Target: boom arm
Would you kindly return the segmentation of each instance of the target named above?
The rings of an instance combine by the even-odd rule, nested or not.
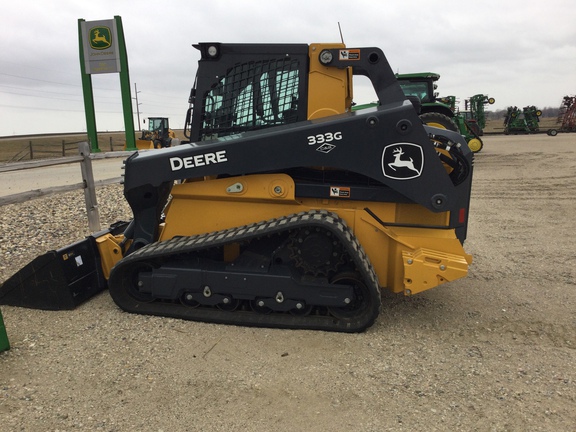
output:
[[[395,76],[384,54],[380,48],[372,47],[364,48],[326,49],[320,52],[319,57],[320,62],[326,66],[336,67],[340,69],[344,68],[351,67],[354,75],[361,75],[369,78],[378,97],[380,104],[399,102],[406,100],[404,93],[399,85]]]
[[[173,180],[187,178],[200,178],[206,176],[232,176],[272,171],[279,171],[299,167],[326,167],[361,174],[375,181],[380,187],[398,192],[408,200],[420,204],[434,212],[454,210],[463,206],[468,194],[469,183],[454,185],[437,155],[436,151],[410,102],[406,101],[371,109],[244,134],[237,138],[228,137],[217,141],[186,144],[159,152],[153,151],[134,154],[126,163],[125,195],[134,213],[134,240],[143,245],[156,240],[159,217],[168,197]],[[329,198],[329,184],[325,184],[321,198]]]

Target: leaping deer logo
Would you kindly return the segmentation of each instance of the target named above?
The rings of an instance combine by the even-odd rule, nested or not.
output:
[[[106,38],[105,36],[100,36],[100,32],[97,28],[94,32],[94,38],[91,40],[95,43],[100,42],[102,42],[109,45],[109,43]]]
[[[90,46],[94,49],[100,50],[109,48],[111,45],[112,36],[109,28],[105,27],[97,27],[90,30]]]
[[[410,180],[421,176],[424,170],[425,159],[422,147],[416,144],[405,142],[389,144],[385,146],[382,152],[382,173],[385,177],[396,180]]]
[[[403,168],[403,167],[415,172],[418,176],[422,173],[417,169],[415,168],[413,159],[410,157],[406,160],[401,160],[401,156],[405,154],[401,147],[397,147],[392,152],[394,156],[395,160],[392,162],[388,163],[388,166],[395,171],[397,171],[396,167],[397,168]]]

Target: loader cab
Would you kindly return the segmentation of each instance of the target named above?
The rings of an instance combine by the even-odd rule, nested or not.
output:
[[[217,139],[246,132],[299,122],[345,112],[350,109],[352,97],[352,68],[329,68],[319,63],[318,53],[327,48],[343,48],[344,44],[236,44],[202,43],[193,46],[201,52],[196,80],[189,99],[190,107],[186,116],[185,136],[194,142]]]
[[[163,134],[168,132],[169,127],[167,118],[149,118],[148,121],[148,127],[149,131],[153,132],[157,132],[162,135]]]
[[[146,120],[143,120],[143,126],[141,136],[136,139],[136,146],[138,150],[144,150],[164,148],[170,147],[173,143],[175,136],[174,132],[169,129],[169,123],[168,118],[150,117],[148,120],[148,124],[146,124]]]
[[[195,82],[189,98],[190,107],[187,113],[184,131],[185,136],[194,142],[218,139],[245,132],[298,122],[306,119],[306,85],[305,78],[308,65],[307,52],[307,44],[280,44],[276,45],[201,43],[193,46],[201,53]]]
[[[440,78],[440,74],[425,72],[427,73],[400,74],[396,74],[396,77],[403,91],[406,96],[416,96],[420,99],[422,103],[431,103],[435,102],[438,95],[436,91],[437,87],[436,81]]]
[[[171,146],[171,139],[172,137],[170,131],[168,118],[154,117],[149,117],[148,122],[147,132],[151,136],[147,138],[152,140],[154,148],[165,148]]]

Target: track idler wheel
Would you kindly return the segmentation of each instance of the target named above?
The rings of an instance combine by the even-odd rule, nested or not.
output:
[[[194,294],[189,292],[184,292],[180,298],[180,302],[185,306],[194,308],[199,307],[200,303],[194,299]]]
[[[297,302],[296,307],[290,310],[290,313],[295,316],[308,316],[313,309],[313,306],[309,305],[306,305],[302,302]]]
[[[132,272],[131,283],[128,284],[128,291],[131,296],[135,299],[141,302],[151,302],[155,300],[154,296],[150,293],[141,292],[140,287],[142,286],[142,282],[140,279],[140,274],[144,272],[152,272],[154,268],[151,264],[139,263],[133,267]]]
[[[241,303],[241,301],[237,299],[235,299],[229,296],[225,296],[222,300],[223,301],[216,306],[221,310],[231,312],[237,310]]]
[[[250,302],[251,309],[255,312],[266,315],[272,313],[272,309],[266,306],[265,300],[263,299],[255,299]]]
[[[342,284],[354,286],[355,299],[350,299],[350,302],[346,306],[340,307],[329,307],[328,309],[331,315],[339,319],[351,319],[363,314],[370,306],[370,294],[367,286],[363,283],[358,274],[351,272],[347,272],[336,275],[331,281],[332,284]]]

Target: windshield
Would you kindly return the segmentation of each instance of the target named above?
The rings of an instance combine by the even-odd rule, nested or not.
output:
[[[210,139],[261,128],[291,123],[297,121],[298,94],[299,78],[297,60],[284,59],[258,62],[253,62],[237,65],[230,69],[206,95],[204,99],[202,128],[201,133],[202,139]]]
[[[163,129],[163,125],[164,119],[162,118],[149,118],[148,130],[151,131],[156,131],[162,129]]]
[[[421,82],[413,81],[405,81],[399,80],[399,83],[403,91],[406,96],[415,96],[419,98],[423,102],[429,102],[430,100],[428,92],[428,83],[420,81]]]

